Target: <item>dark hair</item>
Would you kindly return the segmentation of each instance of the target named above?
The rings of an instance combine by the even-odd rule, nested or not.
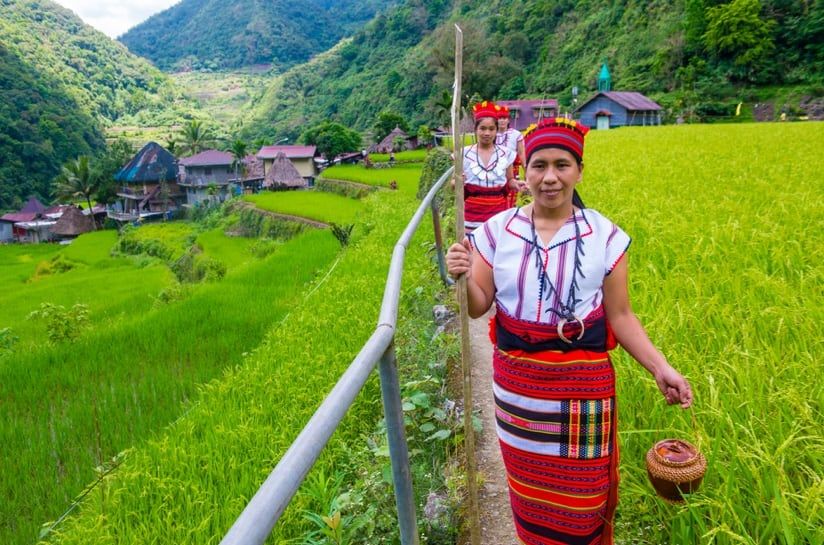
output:
[[[478,126],[482,120],[487,119],[492,119],[494,122],[496,133],[498,129],[497,122],[497,118],[492,116],[485,116],[479,118],[475,120],[474,125],[474,130],[477,130]]]

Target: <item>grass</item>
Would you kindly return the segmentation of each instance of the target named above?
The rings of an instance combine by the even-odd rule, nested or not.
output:
[[[128,316],[148,311],[153,305],[152,297],[172,282],[173,276],[166,266],[159,262],[150,260],[138,265],[132,259],[111,257],[109,253],[117,238],[116,232],[110,230],[84,234],[68,246],[49,244],[0,246],[0,261],[11,264],[0,268],[0,280],[4,286],[2,301],[3,311],[0,315],[0,328],[9,327],[18,340],[14,351],[18,353],[32,350],[46,342],[47,333],[45,324],[38,320],[28,320],[27,316],[43,303],[51,303],[69,308],[77,303],[89,306],[91,325],[110,323]],[[59,257],[73,266],[70,270],[60,273],[41,274],[48,268],[52,258]]]
[[[418,149],[414,150],[408,150],[395,153],[395,160],[400,163],[405,162],[422,163],[425,159],[427,153],[427,149]],[[370,153],[369,156],[370,160],[374,162],[389,162],[390,154],[376,153]]]
[[[3,401],[4,418],[0,419],[0,495],[5,499],[0,509],[0,543],[33,543],[40,523],[57,518],[96,474],[94,469],[124,450],[143,442],[190,409],[201,384],[240,364],[259,345],[265,333],[292,310],[306,287],[328,266],[340,246],[328,231],[313,230],[283,245],[263,261],[230,272],[223,281],[190,287],[187,298],[151,309],[141,309],[109,325],[101,323],[75,343],[40,347],[0,360],[0,397]]]
[[[226,264],[230,271],[254,261],[255,257],[249,248],[255,243],[254,239],[239,237],[227,237],[222,228],[217,228],[200,233],[197,237],[195,242],[203,251],[205,255]]]
[[[342,165],[331,167],[323,171],[321,176],[326,179],[334,179],[355,182],[373,186],[388,187],[393,180],[397,182],[399,190],[413,196],[417,190],[422,164],[397,164],[390,168],[375,168],[367,169],[360,165]]]
[[[329,193],[310,191],[289,191],[287,192],[265,192],[244,196],[243,199],[254,204],[259,208],[281,214],[297,216],[325,223],[349,224],[354,223],[363,206],[360,201]]]
[[[824,188],[820,180],[824,154],[824,125],[811,123],[639,128],[589,133],[582,195],[587,205],[606,214],[635,238],[630,251],[631,294],[634,306],[653,339],[675,366],[690,378],[696,398],[694,428],[689,413],[665,406],[647,373],[620,351],[616,357],[621,418],[622,502],[619,506],[619,543],[714,543],[824,543],[824,384],[813,378],[822,372],[820,324],[824,321],[823,268],[818,252],[824,247]],[[643,456],[654,441],[675,436],[699,442],[710,463],[701,491],[681,508],[658,501],[647,481]]]

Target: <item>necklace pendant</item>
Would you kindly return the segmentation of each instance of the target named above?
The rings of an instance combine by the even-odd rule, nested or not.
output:
[[[564,326],[568,323],[573,322],[577,322],[580,327],[580,331],[576,338],[575,336],[574,342],[580,340],[583,336],[586,328],[584,322],[580,318],[573,314],[571,318],[565,317],[560,320],[557,325],[557,331],[558,335],[562,340],[568,344],[572,344],[573,340],[566,337],[564,333]]]

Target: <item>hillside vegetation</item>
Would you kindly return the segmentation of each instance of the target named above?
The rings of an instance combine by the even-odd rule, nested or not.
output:
[[[220,69],[241,67],[259,64],[272,64],[277,70],[304,62],[317,53],[324,51],[371,19],[377,10],[393,4],[393,0],[304,0],[300,2],[285,0],[259,0],[252,2],[237,0],[185,0],[135,26],[119,38],[131,51],[149,59],[164,70]]]
[[[114,122],[129,123],[171,124],[188,111],[189,107],[176,85],[164,74],[104,35],[85,24],[71,12],[48,0],[3,0],[0,4],[0,88],[4,96],[0,104],[0,210],[15,208],[32,193],[48,199],[50,181],[65,161],[78,155],[98,151],[103,147],[103,129]]]
[[[671,119],[683,113],[698,121],[733,115],[740,100],[756,102],[784,93],[791,111],[804,96],[821,97],[824,93],[824,3],[741,0],[726,2],[707,0],[641,2],[630,0],[608,3],[561,0],[492,0],[463,2],[456,11],[444,0],[407,0],[397,8],[376,17],[369,25],[333,50],[279,76],[253,108],[245,130],[249,135],[297,136],[302,125],[328,119],[361,129],[369,127],[379,111],[390,109],[403,114],[416,124],[448,121],[448,96],[453,79],[454,21],[464,29],[464,90],[467,97],[502,98],[553,97],[570,107],[572,86],[578,86],[583,99],[595,91],[600,64],[606,60],[612,72],[614,90],[637,90],[661,101]],[[791,88],[789,95],[775,88]]]

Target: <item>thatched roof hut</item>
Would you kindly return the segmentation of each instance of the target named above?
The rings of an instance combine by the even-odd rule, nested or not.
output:
[[[176,182],[178,171],[176,160],[172,154],[155,142],[149,142],[119,171],[115,174],[114,179],[122,183],[158,183],[162,179],[168,182]]]
[[[84,215],[81,209],[75,206],[69,206],[64,211],[62,215],[50,229],[53,234],[61,236],[70,237],[76,236],[94,230],[94,221],[90,215]]]
[[[405,141],[404,149],[412,149],[412,145],[409,141],[409,136],[397,125],[382,141],[369,150],[370,152],[385,153],[389,153],[395,151],[393,146],[396,138],[401,138]]]
[[[284,152],[279,152],[273,161],[272,165],[266,173],[263,183],[263,188],[301,188],[308,187],[307,181],[303,178]]]

